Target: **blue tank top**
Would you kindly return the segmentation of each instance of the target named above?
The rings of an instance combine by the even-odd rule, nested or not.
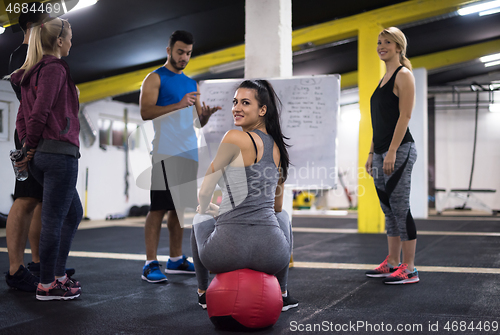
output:
[[[153,120],[155,135],[153,142],[153,152],[162,156],[179,156],[198,161],[198,153],[197,138],[194,130],[193,123],[197,116],[195,108],[196,107],[192,106],[164,115]],[[177,103],[188,93],[197,91],[197,82],[182,73],[177,75],[163,66],[154,71],[160,76],[161,83],[156,106],[165,106]]]
[[[260,161],[249,166],[245,167],[236,167],[230,166],[225,169],[223,176],[219,181],[219,185],[222,191],[222,201],[220,207],[216,225],[229,224],[242,224],[275,226],[279,226],[275,213],[274,207],[274,203],[277,185],[279,178],[279,172],[273,158],[274,139],[269,135],[259,130],[252,131],[257,134],[262,140],[264,145],[263,155]]]

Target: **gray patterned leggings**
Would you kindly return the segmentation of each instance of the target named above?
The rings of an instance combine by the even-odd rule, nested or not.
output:
[[[388,152],[381,154],[374,154],[373,157],[372,167],[375,185],[382,209],[385,215],[387,235],[391,237],[400,236],[401,241],[415,240],[417,236],[415,223],[410,211],[410,197],[411,175],[412,169],[417,157],[417,153],[414,142],[408,142],[401,145],[397,150],[394,171],[391,175],[386,175],[383,171],[383,162]]]

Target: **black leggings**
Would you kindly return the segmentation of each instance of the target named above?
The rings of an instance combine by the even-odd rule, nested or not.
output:
[[[204,290],[208,289],[208,270],[214,273],[222,273],[247,268],[277,276],[282,291],[286,291],[289,263],[293,244],[293,240],[290,221],[287,213],[283,211],[276,214],[279,226],[274,226],[239,224],[226,224],[216,225],[216,220],[211,216],[198,214],[194,217],[191,238],[191,244],[198,285],[199,289]]]

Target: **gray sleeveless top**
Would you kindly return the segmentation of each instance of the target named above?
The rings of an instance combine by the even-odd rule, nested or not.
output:
[[[218,183],[222,191],[222,200],[216,225],[229,224],[241,224],[262,225],[279,226],[275,215],[274,206],[274,202],[277,184],[279,179],[279,172],[273,158],[274,139],[269,135],[259,130],[253,130],[262,139],[264,148],[261,160],[250,166],[244,167],[240,167],[228,166],[223,172],[223,176]]]

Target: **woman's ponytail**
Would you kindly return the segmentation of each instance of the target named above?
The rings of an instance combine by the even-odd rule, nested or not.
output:
[[[25,63],[21,67],[21,68],[15,71],[24,70],[23,79],[25,74],[29,72],[43,57],[43,55],[52,53],[56,50],[57,44],[57,39],[60,37],[65,38],[70,28],[69,22],[66,20],[58,18],[50,19],[42,21],[41,24],[37,24],[31,27],[31,30],[29,39],[27,55]]]
[[[400,56],[400,62],[403,66],[407,68],[411,71],[412,71],[412,66],[410,61],[406,56],[401,53]]]
[[[280,117],[282,106],[282,104],[273,87],[267,80],[257,80],[267,90],[269,98],[270,106],[268,106],[268,111],[265,116],[266,130],[276,143],[280,152],[280,170],[283,183],[287,178],[289,165],[290,163],[287,147],[290,147],[284,140],[288,138],[283,135],[280,123]],[[271,107],[271,113],[269,113],[269,107]]]
[[[30,34],[28,46],[27,56],[25,62],[20,69],[16,70],[16,72],[20,70],[25,70],[23,77],[29,70],[43,58],[43,51],[41,35],[42,25],[35,25],[30,30]]]

